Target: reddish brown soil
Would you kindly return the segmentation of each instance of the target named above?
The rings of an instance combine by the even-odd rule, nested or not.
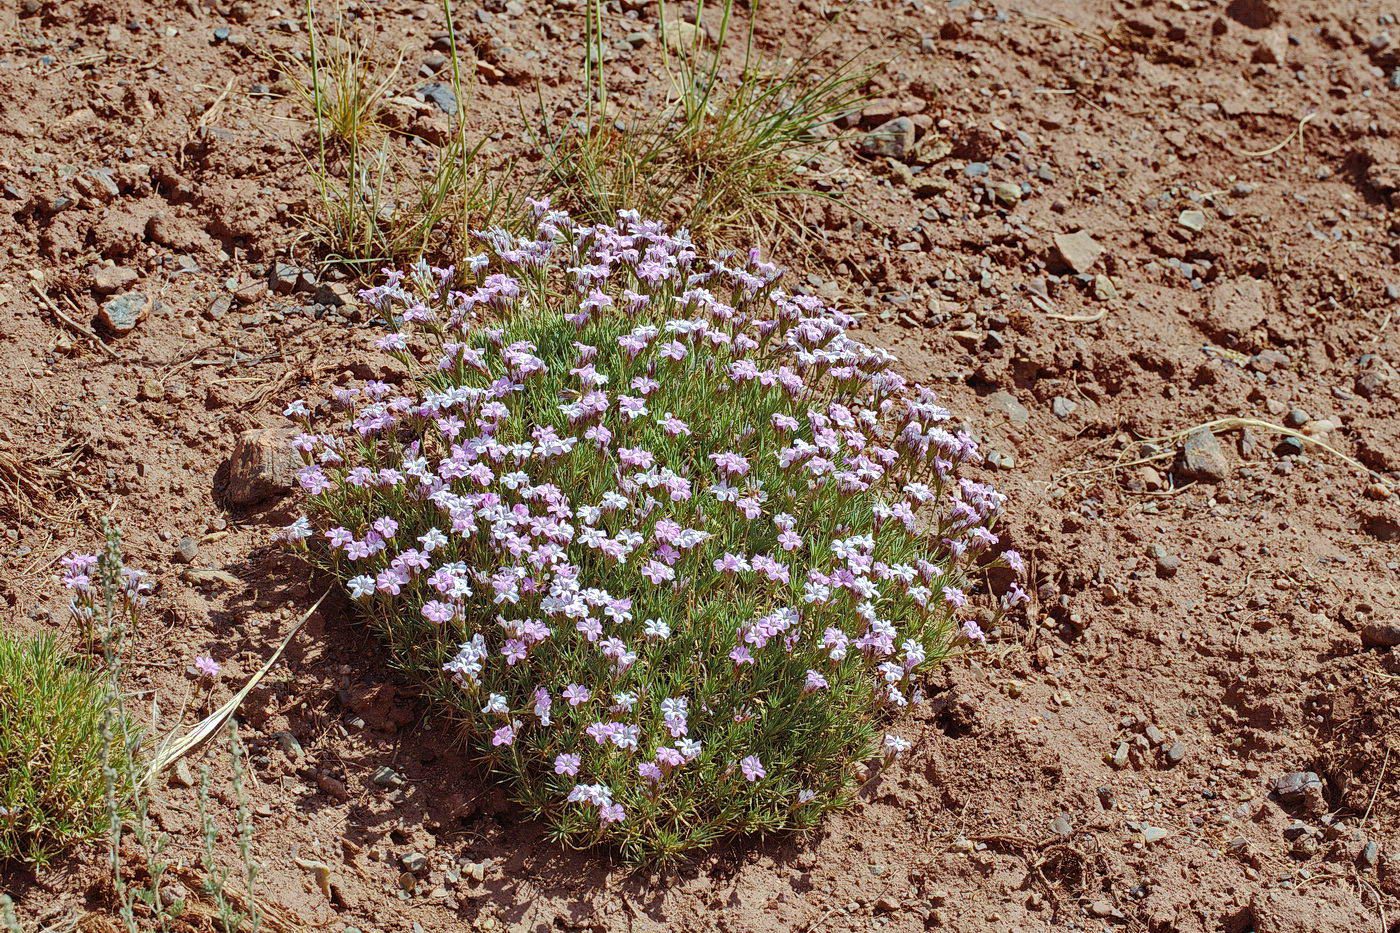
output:
[[[1380,5],[1361,2],[1146,0],[1039,0],[1036,15],[985,3],[871,1],[830,26],[828,41],[894,58],[863,124],[912,115],[930,153],[946,135],[952,152],[916,177],[842,149],[836,179],[863,217],[822,207],[811,283],[869,311],[868,338],[894,350],[1013,465],[993,478],[1012,498],[1007,533],[1033,561],[1035,601],[980,652],[947,665],[931,703],[900,724],[918,751],[874,777],[858,803],[811,837],[748,841],[669,873],[628,875],[600,853],[563,853],[514,815],[378,663],[373,643],[328,602],[241,711],[253,755],[261,896],[321,930],[902,930],[1395,931],[1400,917],[1400,657],[1362,642],[1364,627],[1400,624],[1399,302],[1385,287],[1400,284],[1400,26],[1380,23]],[[9,628],[67,630],[52,566],[66,548],[94,546],[100,514],[124,528],[131,560],[161,582],[151,614],[131,644],[133,705],[158,703],[168,727],[191,696],[186,721],[230,695],[320,593],[303,569],[268,543],[294,507],[285,498],[251,510],[226,505],[222,470],[239,430],[276,423],[287,400],[316,395],[345,368],[367,373],[359,324],[286,312],[309,296],[220,300],[287,255],[312,191],[304,165],[310,138],[288,102],[249,94],[269,77],[260,49],[297,47],[296,4],[104,0],[23,0],[0,11],[0,452],[31,464],[65,456],[77,463],[47,508],[77,522],[3,505],[0,596]],[[526,2],[485,18],[463,8],[486,63],[472,121],[500,157],[529,154],[520,112],[535,107],[534,78],[561,104],[578,84],[580,6]],[[1373,472],[1319,449],[1281,457],[1275,433],[1223,434],[1228,477],[1194,484],[1168,453],[1153,472],[1111,466],[1142,455],[1136,441],[1231,415],[1281,423],[1294,407],[1335,426],[1320,437]],[[96,856],[79,854],[38,875],[3,875],[25,918],[103,913]],[[106,354],[38,303],[36,288],[82,326],[98,312],[97,265],[110,260],[159,304]],[[432,3],[351,4],[415,72],[443,25]],[[1114,299],[1065,274],[1051,237],[1083,228],[1105,249],[1091,271],[1111,276]],[[197,850],[193,789],[162,787],[155,817],[185,859]],[[759,34],[769,50],[824,26],[823,3],[775,4]],[[647,104],[659,95],[655,43],[617,59],[617,94]],[[1296,804],[1270,794],[1274,778],[1315,770],[1324,788]],[[200,542],[194,564],[237,579],[199,584],[171,556],[182,535]],[[187,674],[192,657],[207,652],[225,665],[212,697]],[[417,851],[431,862],[415,894],[399,890],[400,858]],[[983,187],[1028,181],[1031,192],[1007,209]],[[330,864],[330,901],[293,856]],[[382,765],[408,780],[394,795],[369,780]],[[484,882],[456,878],[460,861],[486,862]],[[656,30],[650,10],[614,34]],[[1199,233],[1178,224],[1183,209],[1204,212]],[[987,177],[968,177],[967,162],[990,163]],[[294,733],[300,757],[273,736]],[[1123,768],[1105,760],[1129,742]]]

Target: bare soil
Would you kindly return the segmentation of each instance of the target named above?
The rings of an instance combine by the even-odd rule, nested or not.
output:
[[[865,336],[899,354],[910,376],[934,384],[996,454],[992,479],[1012,497],[1005,532],[1032,561],[1034,601],[977,652],[945,666],[930,702],[899,724],[917,750],[873,777],[857,803],[811,836],[742,841],[668,873],[626,873],[603,853],[565,853],[545,840],[429,721],[332,596],[239,713],[252,751],[260,897],[313,928],[332,930],[1110,930],[1290,933],[1400,930],[1400,655],[1386,645],[1400,635],[1400,213],[1400,29],[1393,4],[1291,0],[1039,0],[1033,6],[872,0],[831,21],[827,4],[806,0],[764,9],[759,44],[774,54],[820,34],[832,61],[864,49],[892,61],[854,131],[903,115],[915,121],[921,171],[843,145],[821,169],[848,204],[810,207],[811,241],[769,245],[773,257],[807,256],[798,281],[867,312]],[[53,566],[68,548],[94,546],[102,515],[121,524],[132,565],[152,570],[160,584],[151,614],[130,645],[132,707],[190,721],[235,691],[325,587],[269,541],[296,513],[286,496],[243,508],[228,501],[228,459],[240,431],[279,425],[282,406],[343,376],[380,374],[358,312],[266,289],[270,262],[312,263],[300,216],[313,207],[312,134],[275,92],[265,53],[304,43],[298,11],[259,0],[18,0],[0,12],[0,487],[20,469],[37,484],[0,503],[3,624],[22,631],[68,626]],[[472,121],[496,163],[519,155],[522,180],[538,165],[523,114],[577,104],[583,8],[568,0],[491,0],[459,11],[480,60]],[[38,874],[0,873],[23,918],[107,922],[99,856],[86,851]],[[407,56],[406,95],[445,24],[433,3],[352,2],[361,25]],[[622,102],[650,106],[662,96],[653,9],[614,14],[611,37],[651,36],[611,62]],[[1179,461],[1179,439],[1147,450],[1138,442],[1230,416],[1295,426],[1333,451],[1257,427],[1220,434],[1221,449]],[[194,789],[162,785],[154,816],[181,858],[198,851]],[[111,294],[146,298],[143,319],[126,336],[84,335]],[[1054,238],[1078,230],[1103,248],[1090,265]],[[1276,779],[1313,771],[1322,784],[1296,796],[1274,792]],[[189,674],[199,653],[225,665],[212,691]],[[417,851],[430,865],[406,892],[401,857]],[[330,865],[330,898],[317,886],[307,858]],[[371,781],[382,766],[404,777],[396,791]],[[175,558],[183,537],[198,547],[187,564]]]

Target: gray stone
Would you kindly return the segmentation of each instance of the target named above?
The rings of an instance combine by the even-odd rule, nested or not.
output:
[[[1154,843],[1166,837],[1171,833],[1166,829],[1146,824],[1142,824],[1140,831],[1144,842],[1148,844]]]
[[[455,93],[450,85],[440,82],[432,82],[415,89],[412,95],[418,100],[435,104],[440,110],[449,115],[456,115],[458,111],[458,103]]]
[[[1120,742],[1114,752],[1110,759],[1110,763],[1117,769],[1121,769],[1127,766],[1129,759],[1129,744],[1126,742]]]
[[[1176,741],[1169,746],[1165,751],[1165,755],[1168,765],[1173,766],[1179,763],[1186,757],[1187,751],[1187,747],[1185,743],[1181,741]]]
[[[1070,836],[1073,832],[1073,827],[1071,822],[1067,815],[1061,814],[1054,819],[1051,824],[1051,829],[1056,835],[1063,836]]]
[[[1314,772],[1295,772],[1283,775],[1275,779],[1272,785],[1273,792],[1282,800],[1288,802],[1300,800],[1306,797],[1314,791],[1320,792],[1322,788],[1322,782],[1319,776]]]
[[[907,117],[895,117],[873,130],[862,138],[860,145],[861,152],[867,156],[892,158],[904,162],[913,150],[915,127],[913,121]]]
[[[1358,858],[1359,862],[1365,867],[1374,869],[1378,866],[1380,858],[1380,852],[1378,844],[1373,841],[1369,841],[1362,848]]]
[[[150,302],[144,294],[137,292],[132,292],[113,297],[102,305],[98,315],[98,320],[104,328],[114,335],[124,335],[131,332],[139,323],[145,315]]]
[[[276,428],[247,430],[238,436],[228,464],[224,496],[232,505],[245,506],[252,505],[290,490],[302,465],[300,457],[290,446],[291,435],[287,430]]]
[[[388,766],[380,766],[373,774],[371,780],[377,786],[394,788],[402,786],[405,782],[404,778]]]
[[[1068,398],[1057,396],[1052,399],[1052,411],[1055,416],[1061,419],[1066,419],[1077,410],[1077,404]]]
[[[1064,261],[1074,272],[1087,275],[1103,253],[1103,248],[1085,230],[1072,233],[1055,235],[1053,241],[1056,249]]]
[[[423,853],[414,852],[402,856],[401,863],[406,870],[416,873],[420,873],[428,868],[428,859]]]
[[[1231,470],[1230,463],[1214,434],[1208,428],[1200,428],[1187,435],[1183,448],[1183,461],[1185,472],[1190,478],[1206,483],[1221,483],[1229,477]]]
[[[1287,426],[1295,428],[1301,428],[1311,420],[1309,414],[1304,410],[1300,408],[1292,408],[1285,417],[1284,421]]]
[[[965,176],[970,178],[983,177],[989,174],[990,168],[987,163],[974,161],[967,164],[963,169]]]
[[[189,536],[182,536],[177,545],[172,559],[179,563],[186,564],[194,563],[198,556],[198,544]]]
[[[996,469],[1007,471],[1014,469],[1016,461],[1014,457],[999,450],[992,449],[987,451],[986,455],[986,461],[988,465]]]
[[[290,294],[295,291],[303,271],[294,265],[281,262],[274,262],[269,266],[268,285],[277,294]]]
[[[287,730],[279,730],[272,735],[290,758],[297,760],[301,759],[304,755],[303,747],[295,735]]]
[[[1150,724],[1144,729],[1144,734],[1150,743],[1155,746],[1160,746],[1166,742],[1166,735],[1154,724]]]
[[[1004,390],[1000,390],[988,396],[986,402],[988,410],[1004,414],[1014,425],[1023,426],[1028,422],[1030,415],[1029,411],[1011,393]]]

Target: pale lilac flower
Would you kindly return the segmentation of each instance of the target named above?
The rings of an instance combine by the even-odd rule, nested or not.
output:
[[[220,664],[207,656],[197,656],[194,660],[194,666],[199,673],[206,678],[213,679],[218,677],[222,669]]]
[[[740,763],[741,770],[745,779],[750,782],[755,782],[767,776],[766,770],[760,759],[756,755],[751,755],[744,758]]]

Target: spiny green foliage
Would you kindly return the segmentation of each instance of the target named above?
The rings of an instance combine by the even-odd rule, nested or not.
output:
[[[327,424],[298,402],[310,516],[289,529],[346,587],[384,639],[393,662],[421,682],[528,808],[573,842],[611,841],[632,859],[675,857],[730,834],[812,826],[851,792],[858,762],[909,747],[898,735],[880,736],[887,710],[919,694],[920,673],[946,655],[955,638],[971,558],[997,540],[986,527],[1002,498],[981,484],[956,480],[955,465],[976,453],[971,439],[936,427],[950,415],[891,369],[892,357],[848,337],[849,316],[776,288],[779,270],[754,256],[737,266],[700,263],[689,240],[637,219],[589,228],[539,204],[539,239],[521,240],[496,232],[462,284],[447,270],[420,269],[363,293],[375,310],[404,329],[379,340],[416,373],[397,393],[382,382],[336,392],[345,413]],[[502,327],[473,327],[474,308],[505,319]]]

